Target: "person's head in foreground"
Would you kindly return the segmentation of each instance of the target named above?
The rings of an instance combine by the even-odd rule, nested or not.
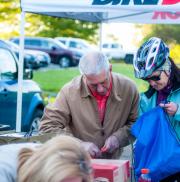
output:
[[[159,38],[155,37],[152,37],[147,41],[141,45],[141,46],[138,50],[135,58],[133,63],[135,72],[135,76],[138,78],[148,81],[151,87],[158,91],[162,90],[163,89],[169,84],[174,84],[178,79],[180,82],[179,78],[180,72],[179,68],[175,65],[173,61],[169,56],[169,49],[167,45]]]
[[[79,69],[81,74],[84,75],[84,78],[89,88],[93,93],[97,93],[99,95],[106,95],[109,89],[111,80],[111,66],[108,59],[102,52],[98,51],[91,51],[87,53],[81,58],[81,59],[79,63]]]
[[[84,150],[80,142],[74,138],[67,136],[57,136],[38,147],[34,150],[28,149],[24,149],[20,152],[19,157],[18,178],[18,182],[92,182],[92,171],[91,167],[89,154]]]

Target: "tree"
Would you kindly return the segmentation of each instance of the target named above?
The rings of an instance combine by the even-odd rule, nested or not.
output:
[[[166,43],[171,44],[180,44],[180,26],[178,25],[166,25],[160,24],[162,25],[145,25],[141,26],[143,35],[144,35],[144,39],[141,41],[143,42],[149,38],[154,36],[159,37],[165,41]]]
[[[1,38],[10,38],[11,34],[12,35],[16,36],[18,34],[19,30],[19,16],[20,10],[19,5],[17,0],[13,1],[11,0],[5,1],[5,0],[0,2],[0,32]]]
[[[52,17],[41,15],[27,13],[26,15],[25,34],[27,36],[43,36],[47,37],[68,36],[77,37],[89,40],[93,42],[97,42],[97,32],[99,25],[96,23],[87,22],[83,21],[68,19]],[[1,38],[5,38],[7,39],[15,36],[19,36],[20,18],[20,7],[19,0],[0,0],[0,30]]]
[[[43,22],[44,26],[44,28],[37,34],[41,36],[55,37],[60,36],[67,37],[67,36],[80,38],[89,40],[93,42],[97,42],[97,38],[95,39],[99,25],[96,23],[94,23],[83,21],[69,19],[52,17],[46,16],[40,16],[40,20]]]

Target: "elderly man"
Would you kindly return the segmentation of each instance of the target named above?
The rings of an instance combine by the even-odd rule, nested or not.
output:
[[[40,132],[54,132],[59,133],[66,128],[74,137],[78,138],[82,141],[84,146],[93,158],[117,158],[120,156],[121,148],[129,144],[129,139],[130,135],[129,130],[132,124],[137,119],[137,114],[139,98],[138,92],[134,83],[124,76],[112,72],[112,68],[107,58],[103,53],[96,51],[91,51],[82,57],[79,63],[79,69],[82,75],[75,78],[64,86],[59,93],[53,105],[48,105],[45,110],[41,121]]]

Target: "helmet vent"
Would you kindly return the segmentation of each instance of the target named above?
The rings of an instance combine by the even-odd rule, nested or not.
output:
[[[153,57],[150,58],[149,62],[148,62],[148,66],[151,66],[152,67],[153,66],[152,64],[154,59]],[[152,65],[152,66],[151,65]]]
[[[153,54],[156,50],[156,48],[155,48],[152,50]]]
[[[149,51],[147,50],[149,49],[147,49],[144,54],[145,58],[146,57]]]
[[[139,62],[137,66],[139,70],[146,68],[145,67],[145,63],[143,62]]]

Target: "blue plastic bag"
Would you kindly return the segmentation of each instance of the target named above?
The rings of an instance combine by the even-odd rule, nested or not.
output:
[[[157,107],[145,113],[135,122],[131,129],[131,133],[137,138],[134,149],[134,162],[135,174],[137,178],[140,176],[140,170],[143,168],[148,168],[150,171],[150,175],[153,182],[157,182],[162,179],[168,176],[180,171],[180,145],[178,141],[174,135],[173,131],[168,121],[167,116],[162,108]]]

